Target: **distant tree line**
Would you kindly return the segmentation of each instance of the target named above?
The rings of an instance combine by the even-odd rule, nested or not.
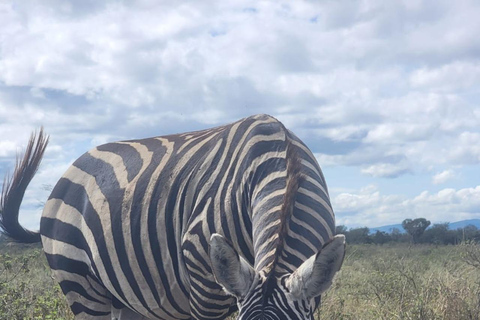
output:
[[[480,242],[480,229],[473,225],[469,225],[465,227],[450,231],[448,223],[433,224],[429,229],[431,222],[423,218],[417,219],[407,219],[402,222],[402,226],[406,232],[401,232],[398,228],[393,228],[391,233],[378,231],[371,233],[369,228],[365,227],[348,229],[343,225],[336,226],[336,234],[345,234],[347,243],[354,244],[383,244],[392,242],[403,243],[436,244],[440,245],[455,244],[471,241]]]

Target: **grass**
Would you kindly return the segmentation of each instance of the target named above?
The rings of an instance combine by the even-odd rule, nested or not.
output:
[[[468,319],[475,320],[480,319],[480,269],[468,263],[467,251],[480,258],[479,246],[434,246],[430,245],[418,246],[393,245],[389,246],[360,245],[349,247],[348,253],[341,271],[331,289],[324,295],[322,306],[318,313],[321,319],[423,319],[436,319],[455,320]]]
[[[73,315],[70,310],[62,292],[57,283],[53,280],[44,255],[40,246],[22,245],[15,244],[0,247],[0,320],[38,320],[42,319],[63,320],[69,320],[73,319]]]
[[[317,312],[317,319],[352,319],[356,320],[387,319],[431,319],[460,320],[465,319],[480,320],[480,247],[472,244],[457,246],[440,246],[424,245],[418,246],[396,245],[357,245],[349,246],[344,264],[332,287],[322,298],[322,307]],[[69,320],[73,317],[59,287],[52,278],[44,256],[39,246],[24,246],[14,245],[0,247],[0,320],[33,319],[48,319]]]

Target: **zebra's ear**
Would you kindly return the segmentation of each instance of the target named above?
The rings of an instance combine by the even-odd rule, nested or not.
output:
[[[337,271],[339,271],[342,265],[345,253],[345,239],[344,235],[336,235],[333,240],[325,245],[319,252],[308,259],[295,271],[289,276],[286,282],[286,286],[294,297],[298,299],[304,299],[309,300],[320,295],[330,287]]]
[[[214,276],[217,282],[229,293],[238,298],[243,298],[248,292],[254,280],[255,272],[248,262],[238,254],[232,246],[224,237],[219,234],[213,233],[210,239],[210,245],[209,252]]]

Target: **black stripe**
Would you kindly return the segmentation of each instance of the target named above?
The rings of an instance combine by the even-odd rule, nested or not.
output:
[[[86,242],[83,232],[74,226],[56,219],[43,216],[41,220],[40,226],[41,234],[46,237],[69,244],[75,247],[85,251],[92,264],[93,271],[98,275],[98,270],[96,266],[93,262],[91,250],[89,246]]]
[[[290,264],[294,265],[297,269],[304,261],[295,255],[294,255],[291,253],[284,250],[282,254],[282,259]],[[287,266],[280,262],[279,263],[279,267],[281,264],[281,267],[287,270],[289,270],[289,268],[287,268]]]
[[[319,250],[321,249],[322,245],[318,236],[318,235],[313,234],[310,230],[296,223],[292,220],[290,220],[290,222],[289,227],[292,232],[303,237],[309,241],[313,246]]]
[[[48,262],[52,270],[60,270],[75,274],[82,276],[85,276],[90,273],[89,266],[85,263],[77,260],[73,260],[66,257],[62,255],[45,253]]]
[[[239,206],[237,203],[237,199],[235,190],[238,188],[233,187],[230,195],[231,199],[231,206],[233,214],[232,214],[235,230],[237,237],[237,241],[239,245],[240,254],[248,260],[246,261],[253,260],[253,257],[251,253],[248,245],[246,241],[248,240],[243,237],[242,228],[245,228],[246,226],[243,222],[243,216],[239,210]],[[253,231],[247,229],[247,236],[250,235],[249,241],[252,242],[251,233]],[[239,184],[239,180],[235,183]],[[247,225],[247,226],[251,226],[251,223]]]
[[[215,318],[220,318],[218,317],[224,314],[224,312],[215,312],[203,310],[200,306],[201,306],[203,301],[200,298],[198,301],[192,300],[191,303],[195,305],[196,309],[198,309],[200,312],[201,316],[195,319]],[[229,308],[229,306],[224,306],[226,307],[225,309]],[[193,307],[190,311],[194,311]]]
[[[150,201],[148,211],[148,234],[150,241],[150,246],[153,253],[162,284],[165,289],[165,294],[172,307],[182,314],[187,315],[189,314],[179,306],[169,289],[170,285],[166,276],[167,272],[163,263],[161,248],[157,236],[158,232],[170,232],[167,230],[157,230],[158,212],[157,213],[159,201],[164,201],[167,199],[160,199],[164,194],[162,192],[163,182],[167,181],[167,178],[162,178],[162,176],[169,176],[165,172],[171,173],[171,171],[164,168],[161,173],[155,184]],[[165,152],[165,147],[158,141],[149,139],[151,140],[145,140],[147,146],[149,150],[158,152],[159,149],[163,151],[159,157],[152,158],[152,163],[154,161],[159,163]],[[181,285],[181,277],[176,278],[177,284]],[[178,267],[178,261],[173,265]],[[154,169],[159,165],[158,164],[151,168]],[[164,227],[168,230],[168,225]],[[168,166],[169,161],[168,160],[166,167]],[[142,250],[141,244],[139,250]],[[147,177],[144,172],[143,176]]]
[[[308,258],[315,254],[316,252],[311,249],[307,244],[302,241],[292,237],[288,234],[285,240],[287,246],[291,248],[296,252],[298,252]],[[299,266],[298,264],[297,267]]]
[[[187,194],[186,192],[180,193],[180,189],[184,181],[189,181],[195,173],[197,175],[201,164],[203,163],[208,152],[216,143],[218,139],[214,139],[208,142],[197,151],[180,169],[168,191],[168,196],[166,200],[165,213],[165,220],[164,220],[167,236],[167,245],[169,254],[173,265],[178,266],[173,269],[176,279],[181,279],[178,256],[179,249],[177,246],[177,238],[178,238],[174,216],[176,206],[179,201],[183,203]],[[161,186],[159,186],[158,197],[155,190],[152,197],[156,201],[152,201],[153,205],[158,206],[158,201],[161,195]],[[178,280],[178,284],[185,296],[189,295],[188,289],[184,286],[182,282]],[[181,206],[178,215],[183,216],[184,213]],[[188,189],[188,182],[185,188]],[[208,169],[212,169],[211,165]],[[195,197],[194,201],[198,200]]]
[[[106,316],[111,314],[111,312],[110,311],[106,312],[95,311],[90,309],[83,305],[79,303],[75,302],[70,307],[72,311],[75,315],[77,315],[83,312],[89,315],[94,316]]]
[[[144,200],[144,197],[148,197],[146,190],[154,172],[157,168],[166,151],[166,149],[159,140],[151,139],[146,139],[137,141],[148,148],[149,151],[153,152],[151,161],[142,173],[138,180],[137,180],[132,202],[130,218],[130,222],[131,234],[133,246],[142,274],[146,281],[158,305],[162,305],[158,291],[155,287],[155,282],[149,270],[145,255],[143,249],[144,244],[143,239],[144,235],[141,229],[141,220]],[[161,253],[153,251],[152,253],[155,260],[161,260]],[[149,216],[148,221],[150,233],[150,224],[152,223],[156,224],[156,219],[152,222]],[[170,287],[166,286],[165,290]],[[158,242],[156,239],[154,243]]]
[[[133,147],[129,145],[121,143],[111,143],[103,145],[96,147],[100,151],[111,152],[121,157],[125,167],[127,171],[127,176],[128,182],[132,181],[139,173],[143,165],[143,161],[140,155],[137,150]],[[131,142],[136,142],[134,141],[128,141]]]
[[[72,291],[77,293],[81,296],[91,301],[99,303],[103,305],[106,305],[106,303],[97,299],[93,297],[87,292],[83,286],[76,282],[68,280],[63,280],[59,282],[59,284],[63,292],[66,296],[67,293],[72,292]]]
[[[247,232],[250,237],[250,241],[252,241],[253,228],[252,227],[252,222],[250,218],[250,212],[251,208],[250,201],[250,193],[249,191],[250,187],[246,182],[242,195],[242,201],[240,209],[241,218]],[[241,249],[244,256],[248,261],[252,265],[254,265],[254,257],[252,252],[248,248],[245,244]]]
[[[225,154],[225,160],[219,173],[219,180],[225,180],[224,187],[216,192],[220,192],[220,199],[226,199],[227,197],[228,186],[237,183],[239,186],[243,177],[242,172],[244,171],[238,170],[238,164],[243,153],[244,155],[245,147],[249,140],[249,136],[245,137],[245,131],[252,125],[253,121],[243,121],[233,133],[229,148],[225,150],[222,150],[222,154]],[[236,202],[235,187],[230,195],[231,202],[229,208],[225,207],[227,203],[222,203],[220,208],[216,208],[220,210],[221,218],[221,224],[222,232],[226,238],[231,240],[232,238],[230,227],[227,220],[233,219],[233,224],[237,237],[237,241],[239,244],[242,251],[248,251],[248,247],[243,238],[241,235],[241,230],[239,222],[238,208]],[[229,216],[225,214],[229,211],[233,212],[233,215]],[[241,139],[244,139],[243,144],[239,146]],[[232,182],[235,176],[235,174],[237,181]],[[227,132],[230,136],[231,131]],[[236,151],[236,157],[233,156]]]
[[[228,295],[218,295],[205,290],[194,281],[192,281],[191,284],[192,288],[199,292],[202,298],[202,304],[205,308],[216,309],[215,307],[218,306],[224,308],[224,306],[219,306],[217,302],[227,301],[233,298]],[[210,289],[216,290],[220,290],[222,288],[215,282],[210,281],[203,277],[192,273],[191,277],[198,281],[204,286]]]
[[[198,252],[196,248],[196,245],[190,241],[186,240],[183,244],[183,248],[190,253],[195,260],[195,264],[196,264],[200,263],[207,272],[210,273],[212,272],[211,268],[209,264],[205,259],[207,257],[205,257]]]
[[[280,310],[280,314],[283,313],[285,317],[281,317],[280,319],[296,319],[298,318],[298,314],[294,313],[289,307],[288,300],[285,295],[281,291],[277,291],[272,295],[274,303]],[[287,306],[287,309],[279,307],[281,306],[280,301],[282,301],[283,305]],[[274,311],[278,314],[277,310]],[[296,303],[297,302],[293,303],[296,304]]]
[[[314,231],[316,229],[317,235],[321,235],[324,239],[327,237],[328,233],[324,225],[318,220],[310,214],[297,207],[294,207],[294,214],[295,218],[301,221],[310,226]],[[318,217],[325,219],[330,230],[334,230],[330,224],[334,223],[330,215],[329,211],[322,206],[318,207],[314,207],[311,209],[318,214],[317,218]],[[313,244],[313,239],[312,242]]]
[[[94,240],[97,245],[100,257],[112,285],[125,302],[125,297],[120,287],[119,282],[113,268],[105,238],[103,234],[102,225],[98,214],[94,209],[88,198],[88,196],[84,186],[74,183],[65,178],[61,178],[50,195],[49,199],[58,199],[63,200],[66,204],[71,206],[78,210],[82,214],[87,225],[93,233]],[[82,159],[83,156],[75,162],[78,163]]]
[[[87,275],[86,278],[89,283],[90,283],[91,287],[92,290],[98,295],[103,297],[107,299],[111,299],[111,295],[106,289],[102,283],[100,283],[96,276],[92,275]],[[104,288],[104,292],[99,292],[92,283],[93,282],[98,286],[100,286],[103,290]]]
[[[57,219],[46,217],[42,217],[40,224],[40,228],[42,235],[48,238],[60,241],[71,245],[75,247],[83,250],[87,252],[90,259],[91,257],[91,252],[89,247],[85,240],[83,232],[76,227],[70,224]]]
[[[115,247],[116,253],[122,272],[127,280],[135,295],[143,306],[152,314],[155,314],[149,307],[136,280],[129,262],[129,258],[126,250],[123,232],[122,207],[125,193],[125,189],[121,188],[112,165],[101,159],[96,158],[87,153],[81,157],[82,161],[77,161],[73,164],[81,170],[94,177],[98,186],[108,203],[110,212],[98,214],[109,214],[111,222],[111,226],[113,238],[112,242]]]
[[[184,260],[186,265],[192,269],[194,269],[203,274],[205,271],[196,264],[196,262],[195,262],[187,257],[188,256],[184,256]]]

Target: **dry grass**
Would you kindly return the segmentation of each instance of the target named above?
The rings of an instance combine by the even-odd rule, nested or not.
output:
[[[466,246],[416,246],[412,247],[400,246],[363,246],[351,246],[343,267],[332,288],[323,298],[322,308],[318,312],[320,319],[420,319],[435,319],[456,320],[467,319],[476,320],[480,319],[480,270],[465,260]],[[478,246],[467,247],[479,257],[480,253]]]
[[[411,247],[403,245],[391,246],[358,245],[349,247],[343,267],[332,287],[323,297],[322,307],[317,312],[317,319],[352,319],[356,320],[389,319],[411,319],[480,320],[480,249],[478,245],[471,244],[462,246],[415,246]],[[38,247],[0,247],[0,320],[25,319],[73,319],[60,289],[52,279],[43,254]]]

